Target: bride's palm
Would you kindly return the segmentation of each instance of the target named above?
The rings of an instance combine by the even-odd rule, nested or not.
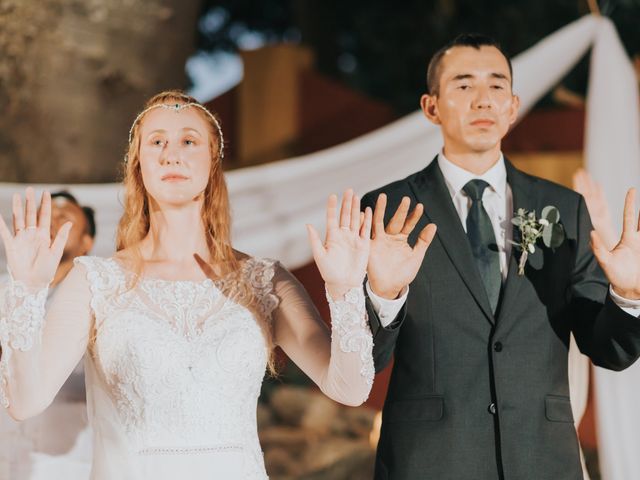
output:
[[[34,287],[46,286],[53,278],[60,261],[68,236],[71,226],[70,221],[62,226],[53,241],[50,234],[51,212],[51,198],[48,192],[43,193],[39,211],[36,206],[35,195],[32,188],[27,188],[25,197],[26,205],[23,210],[21,195],[15,194],[13,198],[13,235],[0,215],[0,235],[4,244],[8,266],[14,279]]]
[[[337,218],[337,198],[334,194],[329,197],[327,208],[327,231],[324,243],[320,240],[318,233],[312,226],[308,225],[309,236],[315,262],[328,288],[337,288],[343,292],[354,287],[361,287],[365,275],[370,248],[371,210],[367,209],[365,213],[360,213],[360,199],[349,189],[344,195],[340,211],[339,218]]]

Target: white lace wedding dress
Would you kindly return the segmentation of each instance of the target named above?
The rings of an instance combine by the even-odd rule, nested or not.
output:
[[[223,281],[169,281],[142,277],[135,287],[131,288],[131,275],[115,260],[81,256],[45,312],[46,290],[31,291],[19,282],[11,282],[1,298],[0,339],[3,351],[0,366],[2,400],[18,416],[32,416],[45,408],[86,350],[87,411],[93,432],[94,454],[91,478],[96,480],[179,479],[267,479],[257,433],[256,406],[269,354],[267,337],[272,339],[331,397],[345,404],[358,405],[367,398],[373,379],[372,340],[368,325],[362,289],[351,290],[342,301],[329,301],[332,321],[331,333],[324,325],[303,288],[288,271],[274,261],[250,258],[243,263],[243,273],[254,295],[256,308],[243,307],[243,296]]]

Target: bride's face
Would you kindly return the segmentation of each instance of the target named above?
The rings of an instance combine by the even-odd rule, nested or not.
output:
[[[191,107],[176,111],[172,109],[158,108],[149,111],[144,117],[140,126],[140,149],[139,154],[142,177],[146,192],[160,205],[179,205],[199,200],[208,183],[211,166],[210,133],[208,125],[196,108]]]

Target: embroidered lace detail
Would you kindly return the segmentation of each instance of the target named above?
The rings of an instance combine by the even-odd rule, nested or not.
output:
[[[329,304],[332,322],[332,342],[338,341],[341,351],[345,353],[358,353],[362,364],[360,372],[369,387],[373,384],[375,372],[372,353],[373,345],[372,335],[369,327],[363,288],[358,287],[350,290],[346,293],[343,300],[334,301],[327,291],[326,296]]]
[[[279,301],[278,297],[273,292],[273,278],[275,274],[275,269],[278,262],[270,259],[258,260],[252,258],[246,261],[244,265],[244,272],[257,298],[260,312],[264,319],[269,320],[273,311],[277,308]]]
[[[279,304],[279,299],[274,293],[273,279],[279,262],[271,259],[261,259],[249,258],[242,263],[242,275],[244,279],[248,284],[254,297],[254,302],[263,321],[270,325],[273,312]],[[233,287],[234,278],[226,278],[216,282],[220,290],[226,292],[233,292],[234,299],[239,303],[246,304],[247,299],[244,294]]]
[[[219,445],[217,446],[184,447],[158,447],[142,449],[137,453],[140,455],[179,455],[204,454],[216,452],[233,451],[242,451],[243,449],[242,445]]]
[[[5,408],[9,406],[8,396],[6,391],[9,378],[11,374],[9,364],[11,356],[13,350],[27,351],[33,348],[34,344],[40,342],[44,324],[45,308],[48,291],[48,287],[37,290],[31,289],[21,282],[15,281],[11,278],[8,286],[3,293],[3,304],[0,310],[0,342],[3,352],[0,361],[0,401]]]

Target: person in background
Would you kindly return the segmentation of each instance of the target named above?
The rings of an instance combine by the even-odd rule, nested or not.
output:
[[[80,433],[86,428],[86,418],[67,415],[70,411],[79,409],[84,412],[85,394],[83,365],[81,361],[55,398],[51,409],[36,417],[21,423],[13,421],[4,410],[0,410],[0,442],[3,446],[0,456],[0,479],[29,480],[36,478],[37,474],[34,467],[34,455],[43,454],[54,456],[64,455],[78,442]],[[51,284],[48,297],[48,303],[55,294],[55,289],[65,278],[73,266],[74,259],[89,253],[93,246],[96,233],[94,210],[90,207],[81,205],[76,198],[66,190],[51,193],[52,202],[51,233],[52,238],[62,225],[69,221],[73,224],[62,257]],[[3,274],[0,278],[0,290],[4,289],[8,282],[7,276]],[[54,480],[50,471],[47,478]],[[89,444],[82,447],[91,449]]]

